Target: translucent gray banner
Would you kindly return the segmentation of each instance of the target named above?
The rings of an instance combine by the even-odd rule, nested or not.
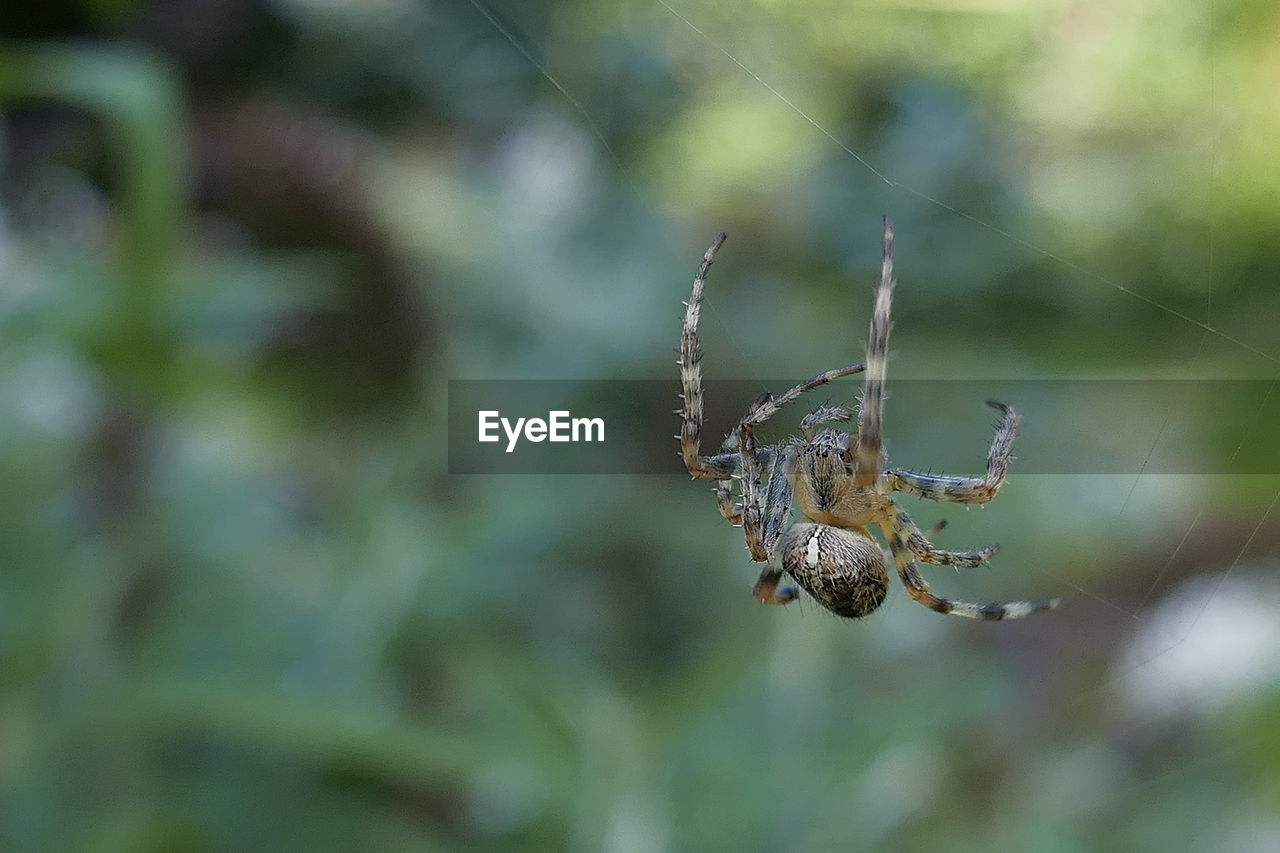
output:
[[[1280,474],[1280,394],[1274,381],[1002,380],[893,380],[886,406],[886,445],[892,467],[957,474],[981,473],[996,414],[983,403],[993,398],[1013,404],[1023,416],[1012,474]],[[448,472],[457,474],[685,474],[677,455],[679,384],[675,381],[450,381],[448,393]],[[764,391],[782,392],[795,381],[706,381],[706,425],[703,432],[703,453],[714,453],[745,408]],[[802,397],[757,431],[762,443],[774,443],[795,434],[800,417],[823,402],[853,407],[862,382],[856,378],[833,383]]]

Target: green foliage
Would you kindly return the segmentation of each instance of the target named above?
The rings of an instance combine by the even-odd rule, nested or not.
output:
[[[1277,11],[1262,0],[1181,8],[1148,0],[1035,8],[979,3],[416,3],[220,2],[55,4],[0,48],[0,283],[0,848],[17,850],[684,849],[1271,849],[1277,836],[1276,638],[1231,609],[1241,601],[1276,602],[1277,477],[1019,475],[985,512],[910,504],[925,525],[947,516],[946,546],[1002,541],[1005,550],[988,570],[936,577],[939,588],[972,599],[1070,594],[1068,608],[1026,624],[972,625],[936,617],[899,594],[865,623],[842,623],[807,605],[759,609],[747,594],[755,574],[703,485],[669,477],[450,477],[444,435],[448,378],[669,378],[687,280],[711,233],[731,232],[710,288],[704,327],[711,376],[797,377],[850,361],[862,346],[882,213],[897,221],[899,278],[893,377],[1274,379],[1280,115],[1272,105]],[[1242,399],[1238,409],[1158,412],[1132,430],[1212,460],[1276,458],[1270,399]],[[670,435],[670,416],[652,412],[653,435]]]

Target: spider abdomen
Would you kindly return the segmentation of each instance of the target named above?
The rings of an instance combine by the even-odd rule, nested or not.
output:
[[[871,614],[886,598],[888,586],[888,576],[885,555],[879,545],[867,534],[817,523],[797,523],[787,531],[781,544],[782,567],[803,588],[826,609],[843,617],[858,618]]]

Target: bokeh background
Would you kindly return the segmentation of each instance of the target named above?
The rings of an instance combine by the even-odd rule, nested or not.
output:
[[[985,511],[906,503],[924,526],[948,517],[944,548],[1002,541],[998,560],[964,576],[934,569],[938,589],[972,599],[1069,594],[1063,610],[1018,624],[970,624],[916,607],[899,588],[871,619],[844,623],[808,603],[762,609],[748,594],[756,572],[703,485],[678,476],[448,476],[445,437],[447,379],[672,379],[680,309],[696,260],[716,230],[732,234],[714,274],[704,324],[709,375],[740,380],[797,377],[858,359],[878,260],[879,216],[897,220],[899,283],[892,377],[1277,379],[1280,302],[1280,8],[1270,1],[1020,0],[512,2],[501,0],[58,0],[3,7],[0,79],[0,848],[17,851],[430,850],[1272,850],[1280,848],[1280,477],[1145,474],[1017,476]],[[1233,410],[1166,411],[1137,424],[1155,453],[1170,422],[1199,428],[1193,452],[1226,462],[1241,448],[1278,451],[1276,393]],[[675,420],[652,412],[654,435],[667,442]],[[977,399],[957,419],[987,419]]]

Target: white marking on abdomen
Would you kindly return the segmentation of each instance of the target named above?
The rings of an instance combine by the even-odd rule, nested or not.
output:
[[[810,568],[816,568],[819,563],[819,540],[820,530],[815,528],[807,544],[806,549],[805,565]]]

